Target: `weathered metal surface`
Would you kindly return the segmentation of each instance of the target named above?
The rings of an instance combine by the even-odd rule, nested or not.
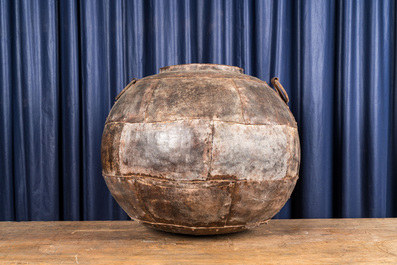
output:
[[[125,211],[133,218],[162,230],[181,233],[194,234],[221,234],[226,232],[242,230],[259,225],[266,222],[277,213],[286,202],[291,194],[297,180],[297,176],[278,180],[264,180],[260,181],[238,180],[231,177],[215,178],[205,181],[174,181],[142,175],[116,176],[104,175],[107,184],[116,200]],[[208,228],[212,232],[206,231]]]
[[[288,163],[292,153],[287,151],[295,148],[289,145],[294,144],[290,139],[292,131],[296,129],[283,125],[255,125],[235,124],[215,121],[214,126],[213,145],[211,169],[210,174],[214,176],[221,175],[235,176],[237,180],[243,179],[255,181],[281,179],[286,176],[290,176],[292,172],[288,172]],[[299,163],[293,159],[290,163]]]
[[[102,157],[103,175],[113,196],[130,217],[154,228],[171,232],[202,235],[235,232],[266,222],[278,212],[289,198],[298,178],[300,149],[296,122],[283,99],[262,80],[242,74],[241,68],[219,65],[190,64],[161,68],[160,74],[141,79],[124,91],[112,109],[106,123],[102,140]]]
[[[244,119],[246,124],[257,124],[286,125],[297,128],[295,119],[289,109],[279,97],[277,93],[266,84],[266,82],[253,80],[236,79],[235,82],[236,86],[239,91],[244,111]]]
[[[110,112],[106,122],[130,122],[128,123],[142,122],[144,121],[145,113],[148,104],[152,96],[153,90],[158,81],[147,81],[139,80],[123,93],[117,101],[115,105],[117,107],[113,107]]]
[[[190,119],[195,118],[199,119],[228,121],[242,123],[243,121],[241,106],[238,93],[234,87],[233,80],[220,78],[216,79],[204,79],[198,80],[195,78],[187,78],[183,79],[168,79],[160,80],[154,92],[152,101],[148,106],[145,122],[154,122],[181,119]]]
[[[143,123],[125,124],[121,134],[119,151],[116,155],[115,160],[119,160],[120,172],[123,175],[135,174],[138,173],[163,178],[179,180],[205,180],[209,172],[211,151],[212,131],[211,125],[208,121],[196,120],[176,120],[178,121],[159,123]]]
[[[270,219],[282,208],[289,198],[295,186],[298,176],[276,180],[248,181],[238,181],[236,184],[233,196],[233,201],[227,223],[229,225],[240,225],[244,223],[249,227],[254,227]]]

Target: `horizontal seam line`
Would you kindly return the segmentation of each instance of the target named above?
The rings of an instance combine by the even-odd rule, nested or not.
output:
[[[144,174],[133,174],[131,173],[122,175],[118,174],[114,174],[114,175],[102,172],[102,175],[108,177],[132,178],[147,178],[157,180],[161,180],[175,182],[180,182],[184,183],[195,182],[235,182],[244,181],[259,182],[280,181],[291,180],[297,178],[299,178],[298,174],[294,176],[285,177],[281,179],[258,180],[238,179],[231,178],[227,179],[198,179],[192,180],[174,179],[151,176]]]
[[[197,120],[218,122],[227,123],[244,125],[251,126],[283,126],[296,129],[298,128],[296,127],[285,124],[251,124],[243,123],[232,121],[215,120],[211,119],[195,118],[188,118],[186,119],[180,119],[161,121],[153,121],[149,122],[145,121],[139,122],[117,121],[110,121],[105,123],[105,125],[108,124],[114,123],[133,124],[147,124],[166,123],[170,123],[178,121],[184,121]]]

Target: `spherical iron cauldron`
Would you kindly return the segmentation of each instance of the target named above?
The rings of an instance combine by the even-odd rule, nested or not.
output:
[[[265,223],[279,211],[289,198],[298,178],[300,158],[300,147],[296,121],[285,102],[288,98],[278,81],[274,79],[275,91],[266,82],[244,74],[241,68],[223,65],[205,64],[188,64],[161,68],[159,74],[133,81],[120,93],[106,121],[102,140],[101,153],[104,178],[113,196],[130,217],[156,229],[170,232],[201,235],[236,232]]]

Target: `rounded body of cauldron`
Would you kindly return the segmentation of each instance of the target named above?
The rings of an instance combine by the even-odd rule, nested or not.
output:
[[[267,222],[281,209],[290,196],[298,178],[300,158],[300,147],[296,122],[288,107],[278,94],[263,81],[244,74],[241,68],[223,65],[203,64],[189,64],[163,67],[158,74],[144,78],[129,86],[114,104],[106,121],[102,139],[101,154],[104,178],[114,198],[130,217],[153,228],[169,232],[202,235],[236,232]]]

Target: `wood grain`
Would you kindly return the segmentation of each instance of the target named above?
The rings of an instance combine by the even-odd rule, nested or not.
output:
[[[228,235],[196,237],[171,234],[152,230],[136,222],[130,221],[74,222],[0,222],[0,264],[345,264],[349,263],[360,264],[397,264],[397,219],[311,219],[307,220],[273,220],[267,225],[243,232]]]

